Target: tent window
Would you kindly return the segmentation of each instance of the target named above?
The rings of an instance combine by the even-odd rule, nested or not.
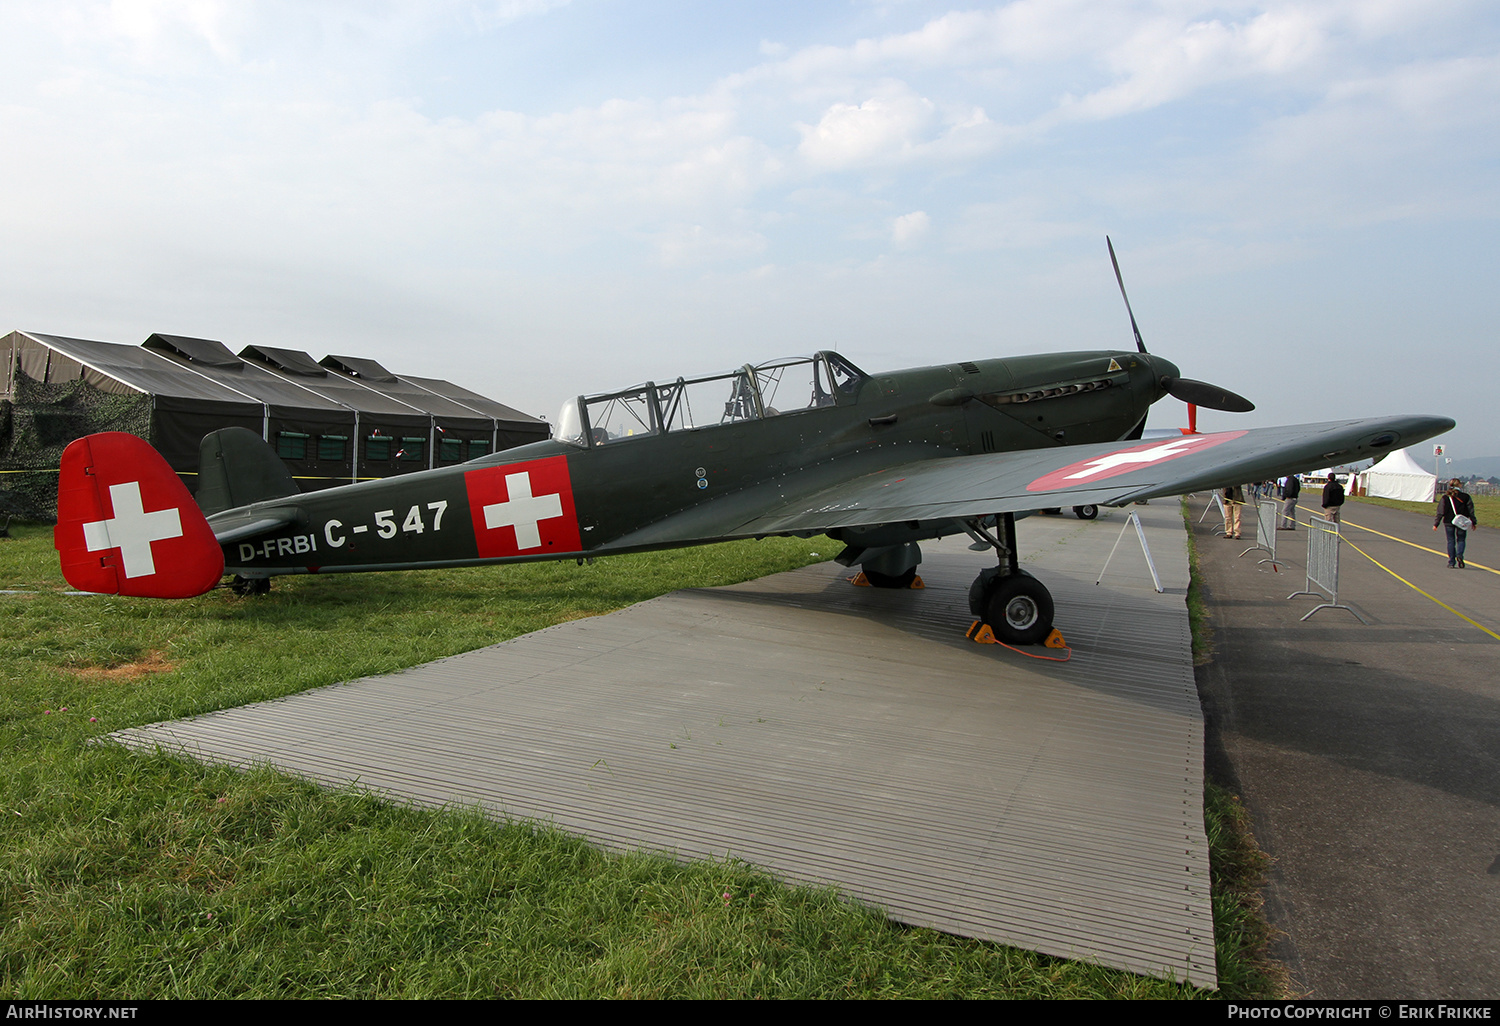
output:
[[[468,443],[468,459],[472,460],[488,454],[490,450],[490,444],[488,440],[470,440]]]
[[[440,447],[439,456],[441,460],[448,462],[457,462],[463,460],[463,440],[445,437],[440,440]]]
[[[323,435],[318,438],[318,460],[323,461],[339,462],[344,460],[346,455],[347,436]]]
[[[384,461],[390,459],[391,451],[390,445],[391,439],[386,436],[368,436],[365,441],[365,460],[370,461]]]
[[[308,434],[282,431],[277,433],[277,454],[282,459],[302,460],[306,458],[308,440],[310,436]]]
[[[403,437],[401,451],[398,455],[402,462],[425,462],[425,447],[427,439],[419,437]]]

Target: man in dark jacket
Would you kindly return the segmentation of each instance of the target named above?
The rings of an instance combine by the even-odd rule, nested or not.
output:
[[[1336,475],[1330,474],[1328,481],[1323,490],[1322,497],[1322,505],[1325,519],[1335,523],[1339,521],[1341,507],[1345,500],[1345,492]]]
[[[1296,513],[1300,491],[1300,481],[1297,475],[1287,475],[1282,487],[1282,497],[1284,501],[1283,514],[1283,524],[1278,527],[1279,530],[1296,530]]]
[[[1448,568],[1465,569],[1464,555],[1468,530],[1477,528],[1477,518],[1471,496],[1460,490],[1461,480],[1452,479],[1449,483],[1447,490],[1439,500],[1434,523],[1434,531],[1441,522],[1446,531],[1448,554]]]

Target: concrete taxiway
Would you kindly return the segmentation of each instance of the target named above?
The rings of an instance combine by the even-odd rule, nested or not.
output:
[[[1225,542],[1212,533],[1216,515],[1199,525],[1202,498],[1191,506],[1214,633],[1214,660],[1198,671],[1210,733],[1211,775],[1228,778],[1249,807],[1261,846],[1276,859],[1268,891],[1270,918],[1284,932],[1276,952],[1289,967],[1293,992],[1319,998],[1495,998],[1500,991],[1500,640],[1486,631],[1500,631],[1500,576],[1479,566],[1500,568],[1500,536],[1484,525],[1470,536],[1467,571],[1447,570],[1444,537],[1428,516],[1359,503],[1345,506],[1338,596],[1369,621],[1368,627],[1346,611],[1326,608],[1304,622],[1298,619],[1321,599],[1287,597],[1305,586],[1307,527],[1276,536],[1280,573],[1241,552],[1251,541]]]

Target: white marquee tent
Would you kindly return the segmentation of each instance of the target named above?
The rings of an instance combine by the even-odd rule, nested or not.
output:
[[[1413,458],[1409,449],[1395,450],[1359,476],[1362,490],[1367,496],[1412,501],[1435,501],[1437,475],[1424,469]]]

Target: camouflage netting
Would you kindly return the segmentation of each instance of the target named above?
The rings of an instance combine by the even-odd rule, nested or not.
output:
[[[56,516],[57,471],[63,450],[72,439],[100,431],[122,431],[151,439],[152,397],[141,393],[109,393],[81,380],[43,384],[20,372],[16,373],[14,401],[0,401],[0,514],[41,521],[53,521]]]

